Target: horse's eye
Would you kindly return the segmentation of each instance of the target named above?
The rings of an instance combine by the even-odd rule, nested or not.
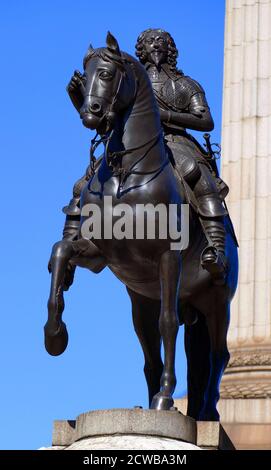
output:
[[[114,77],[113,76],[109,71],[103,70],[105,71],[101,71],[99,74],[99,78],[103,79],[104,80],[110,80]]]

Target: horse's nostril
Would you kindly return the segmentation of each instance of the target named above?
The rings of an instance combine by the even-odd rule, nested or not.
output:
[[[97,113],[101,111],[101,105],[98,103],[92,103],[89,107],[89,108],[91,112],[95,112]]]

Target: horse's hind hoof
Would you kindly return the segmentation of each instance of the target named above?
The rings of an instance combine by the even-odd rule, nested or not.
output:
[[[48,334],[46,330],[46,325],[44,329],[45,337],[45,348],[48,353],[53,356],[57,356],[62,354],[65,350],[67,348],[68,342],[68,334],[65,323],[63,322],[62,322],[57,332],[52,335]]]
[[[172,397],[161,395],[159,393],[153,397],[150,409],[161,410],[169,410],[173,407],[174,403],[174,401]]]

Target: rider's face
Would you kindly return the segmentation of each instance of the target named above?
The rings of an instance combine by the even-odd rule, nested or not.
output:
[[[168,47],[167,36],[163,33],[154,30],[146,34],[144,44],[147,55],[147,59],[150,63],[154,63],[157,67],[161,64],[167,62]]]

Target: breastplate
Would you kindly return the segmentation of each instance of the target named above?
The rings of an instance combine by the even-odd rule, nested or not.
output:
[[[159,98],[171,109],[177,112],[181,112],[187,109],[190,103],[191,97],[193,93],[193,87],[191,83],[185,78],[181,76],[176,78],[175,80],[171,78],[165,73],[163,68],[159,73],[155,66],[149,68],[148,71],[149,77],[152,83],[153,88],[159,100]]]
[[[189,106],[191,98],[191,92],[190,88],[187,84],[182,77],[175,81],[169,78],[165,81],[160,91],[161,97],[168,105],[170,107],[174,110],[178,112],[184,110]]]
[[[152,86],[155,92],[159,95],[161,94],[161,90],[165,82],[168,78],[168,77],[164,71],[162,70],[159,72],[155,66],[148,68],[148,74],[152,84]]]

